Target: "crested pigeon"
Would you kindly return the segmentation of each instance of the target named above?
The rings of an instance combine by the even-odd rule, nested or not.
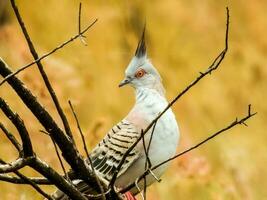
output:
[[[141,135],[142,130],[145,130],[150,123],[165,109],[168,103],[165,97],[165,91],[161,81],[160,75],[147,57],[145,39],[145,27],[142,36],[139,42],[134,56],[130,62],[125,72],[125,79],[119,84],[119,88],[125,85],[131,85],[135,90],[136,101],[134,106],[124,119],[113,127],[106,135],[103,139],[93,150],[90,155],[92,160],[93,166],[98,176],[107,181],[109,183],[124,154]],[[123,188],[129,184],[134,182],[146,170],[147,158],[143,142],[149,147],[148,154],[149,161],[152,166],[156,165],[175,155],[179,139],[179,130],[175,116],[169,108],[156,123],[150,145],[148,145],[152,132],[152,128],[144,135],[144,141],[140,140],[127,157],[118,174],[115,184],[116,188]],[[149,174],[146,179],[146,187],[151,184],[164,173],[168,164],[164,164]],[[139,187],[131,189],[130,193],[134,195],[144,188],[144,184],[141,180]],[[74,182],[82,191],[86,191],[86,184],[81,181]],[[64,194],[56,192],[54,196],[57,200],[67,198]],[[133,198],[126,199],[136,199],[132,196]]]

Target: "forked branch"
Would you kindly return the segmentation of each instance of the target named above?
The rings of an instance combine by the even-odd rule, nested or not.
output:
[[[9,132],[1,122],[0,123],[0,128],[9,140],[17,150],[19,153],[19,154],[23,153],[23,151],[22,147],[13,134]]]
[[[23,157],[29,157],[34,155],[30,137],[28,132],[24,124],[24,123],[18,114],[14,113],[4,100],[0,97],[0,108],[7,117],[15,126],[16,127],[21,138],[22,143]],[[7,134],[7,135],[10,139],[16,148],[18,149],[20,148],[18,144],[19,144],[15,139],[13,135],[13,139],[10,135],[11,134]],[[19,153],[21,153],[20,151]]]
[[[247,126],[246,121],[258,113],[254,112],[253,114],[251,111],[251,105],[249,105],[247,115],[243,117],[239,120],[237,118],[227,126],[214,133],[200,142],[193,146],[170,158],[152,167],[151,166],[151,170],[154,170],[163,165],[183,155],[188,153],[197,148],[203,145],[216,137],[224,132],[228,131],[229,130],[238,125],[243,125]],[[119,192],[123,193],[129,190],[135,186],[135,183],[131,183],[126,187]],[[148,168],[141,176],[137,178],[138,182],[148,175],[149,175],[150,171]]]
[[[29,178],[26,176],[25,176],[18,171],[12,171],[19,177],[18,179],[22,180],[25,184],[28,184],[32,186],[35,190],[41,194],[46,198],[49,200],[53,200],[53,198],[42,190],[38,185]],[[0,163],[2,164],[6,164],[6,162],[1,159],[0,158]],[[2,177],[7,178],[8,175],[4,175],[1,177],[0,175],[0,181]],[[18,177],[11,177],[13,178],[17,178]],[[10,176],[9,179],[11,178]]]
[[[50,82],[42,64],[40,60],[36,62],[37,65],[40,73],[42,77],[46,87],[55,105],[57,111],[63,123],[65,130],[66,134],[72,139],[72,133],[69,124],[65,115],[62,109],[55,92]],[[29,35],[24,23],[20,14],[17,6],[15,0],[10,0],[11,2],[12,7],[17,19],[21,29],[27,42],[29,49],[32,55],[35,60],[38,60],[39,58],[37,51],[36,51],[34,46]]]
[[[0,86],[6,82],[9,78],[18,74],[28,68],[40,61],[41,61],[51,55],[55,53],[59,50],[63,48],[70,43],[81,37],[82,34],[84,38],[84,34],[99,20],[97,19],[96,19],[85,28],[81,30],[79,30],[79,33],[71,37],[71,38],[60,44],[56,47],[50,51],[44,54],[38,58],[38,59],[31,62],[21,67],[17,70],[6,77],[0,82]]]

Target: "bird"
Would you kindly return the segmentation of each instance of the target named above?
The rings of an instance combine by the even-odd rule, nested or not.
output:
[[[92,164],[97,175],[103,179],[109,184],[123,156],[126,152],[138,139],[151,122],[167,107],[168,102],[165,96],[165,90],[163,86],[161,76],[148,57],[146,48],[145,33],[146,28],[144,27],[141,37],[139,41],[134,55],[127,67],[125,71],[125,78],[120,82],[119,87],[123,87],[127,85],[133,87],[135,91],[135,103],[130,111],[121,121],[111,128],[105,136],[90,153]],[[126,158],[118,174],[115,184],[115,188],[123,188],[129,184],[135,182],[138,177],[143,174],[147,167],[149,159],[150,166],[154,166],[170,158],[175,155],[179,140],[180,133],[176,118],[170,107],[158,120],[152,132],[152,127],[136,145]],[[152,171],[146,178],[146,186],[150,185],[162,176],[168,165],[167,163]],[[128,199],[135,199],[134,195],[138,194],[144,187],[144,181],[131,189],[125,198]],[[81,181],[76,181],[77,187],[86,191],[86,185]],[[60,197],[57,192],[55,196]],[[149,148],[146,151],[144,147]],[[55,198],[58,199],[65,199],[63,198]],[[153,131],[153,138],[151,135]]]

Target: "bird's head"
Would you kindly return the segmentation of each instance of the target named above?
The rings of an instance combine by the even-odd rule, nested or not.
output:
[[[163,90],[161,83],[161,78],[158,72],[147,57],[145,39],[145,26],[141,37],[141,38],[139,42],[134,56],[130,62],[125,72],[125,77],[123,81],[119,84],[119,87],[121,87],[128,84],[137,89],[142,88],[146,88],[160,90],[158,89]]]

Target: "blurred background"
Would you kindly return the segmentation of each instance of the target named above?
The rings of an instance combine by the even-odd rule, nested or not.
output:
[[[84,46],[79,39],[43,61],[46,70],[69,120],[82,153],[83,151],[80,138],[67,102],[70,98],[74,105],[90,149],[102,138],[112,125],[121,120],[131,108],[134,103],[134,93],[131,87],[118,88],[118,84],[123,78],[125,68],[133,55],[145,21],[146,22],[148,54],[162,76],[169,100],[196,78],[199,72],[205,70],[217,55],[224,47],[226,12],[225,7],[230,6],[230,28],[229,51],[219,70],[204,79],[174,105],[173,110],[179,123],[181,134],[180,146],[176,151],[180,151],[194,144],[233,121],[238,116],[247,115],[247,104],[252,104],[252,109],[259,114],[247,122],[248,126],[237,126],[196,150],[172,162],[161,183],[156,183],[150,187],[147,194],[149,200],[223,200],[260,200],[267,199],[267,124],[266,82],[267,74],[266,58],[267,54],[267,12],[267,1],[262,0],[252,1],[239,0],[231,1],[194,0],[184,1],[169,0],[165,1],[128,1],[83,1],[82,25],[85,26],[96,18],[100,19],[95,26],[86,33],[88,46]],[[79,1],[34,0],[19,0],[18,5],[31,37],[40,55],[47,52],[77,33],[78,9]],[[0,1],[0,55],[14,70],[33,60],[26,44],[8,1]],[[32,137],[34,148],[43,159],[62,173],[53,145],[47,136],[38,131],[42,128],[32,115],[25,107],[9,86],[6,84],[0,87],[0,95],[8,101],[11,107],[21,115]],[[23,72],[19,76],[60,123],[51,100],[35,65]],[[31,187],[0,182],[0,199],[43,199]],[[14,149],[3,135],[0,135],[0,157],[8,161],[14,160],[17,155]],[[0,121],[17,136],[16,130],[1,112]],[[30,176],[39,175],[27,168],[21,171]],[[46,186],[47,193],[54,191],[54,187]]]

